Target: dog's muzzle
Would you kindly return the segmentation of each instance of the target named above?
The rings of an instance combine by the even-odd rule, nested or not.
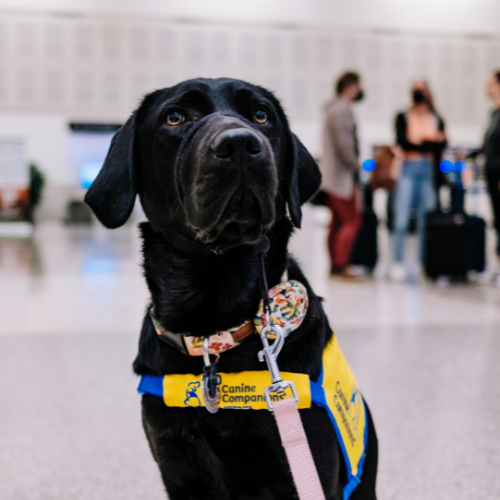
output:
[[[249,243],[256,241],[259,236],[274,223],[278,178],[274,155],[269,141],[255,125],[243,117],[231,112],[217,112],[206,116],[200,120],[188,131],[179,148],[176,158],[174,170],[175,189],[180,203],[186,212],[187,221],[199,239],[205,243],[213,242],[223,234],[225,239],[232,241],[240,240]]]
[[[235,158],[240,152],[236,153],[231,150],[237,144],[238,150],[243,144],[243,149],[249,151],[259,149],[258,154],[261,150],[261,143],[260,139],[256,134],[251,138],[244,139],[244,134],[235,132],[236,129],[232,129],[222,132],[217,137],[212,149],[213,154],[220,158],[231,157]],[[250,121],[235,113],[229,112],[214,112],[204,117],[195,124],[188,132],[183,139],[179,147],[176,157],[174,168],[174,179],[176,192],[179,202],[184,206],[184,196],[180,181],[180,168],[186,154],[187,146],[200,128],[207,122],[212,119],[219,116],[226,116],[236,118],[246,123],[252,128],[255,126]],[[232,134],[225,134],[232,131]],[[242,130],[249,131],[247,128]]]

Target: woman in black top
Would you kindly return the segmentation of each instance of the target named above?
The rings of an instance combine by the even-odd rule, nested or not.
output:
[[[486,159],[485,168],[485,172],[493,211],[494,223],[497,234],[497,254],[500,260],[500,71],[496,71],[489,79],[487,85],[487,95],[495,105],[495,110],[492,115],[489,127],[486,133],[482,151]],[[496,280],[500,286],[500,273]]]
[[[394,261],[389,271],[389,277],[394,281],[403,281],[406,277],[406,269],[404,265],[404,254],[406,235],[410,219],[412,205],[416,206],[418,214],[417,227],[421,258],[423,260],[423,245],[426,214],[435,208],[437,199],[436,192],[436,178],[434,165],[438,162],[446,143],[446,139],[444,122],[435,111],[431,93],[425,80],[414,81],[412,88],[413,105],[407,112],[398,114],[396,118],[396,143],[405,151],[405,159],[402,172],[395,190],[393,210],[394,230]]]
[[[441,161],[443,151],[447,144],[445,130],[445,123],[443,119],[437,112],[434,106],[432,96],[429,110],[435,117],[437,121],[437,128],[440,133],[438,141],[425,140],[422,144],[412,144],[408,139],[406,134],[407,126],[407,113],[399,113],[396,118],[396,136],[397,144],[401,146],[405,151],[425,151],[431,153],[433,164],[433,178],[436,191],[445,183],[443,172],[439,168]]]

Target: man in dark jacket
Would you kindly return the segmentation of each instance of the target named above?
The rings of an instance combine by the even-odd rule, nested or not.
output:
[[[494,224],[497,234],[497,255],[500,260],[500,71],[496,71],[489,79],[487,85],[487,95],[495,106],[495,110],[492,115],[490,124],[486,133],[484,143],[482,150],[486,158],[485,171],[492,207],[494,220]],[[500,272],[496,278],[496,282],[500,287]]]

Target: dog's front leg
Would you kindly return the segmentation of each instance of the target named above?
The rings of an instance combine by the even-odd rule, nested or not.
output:
[[[203,435],[198,428],[196,410],[184,408],[168,408],[160,398],[154,397],[144,397],[142,402],[143,412],[143,425],[154,457],[159,466],[163,481],[168,494],[169,500],[230,500],[230,496],[225,483],[222,473],[223,468],[218,458],[209,447]]]
[[[221,477],[221,468],[217,460],[207,448],[203,441],[193,436],[191,444],[181,439],[172,439],[159,436],[157,440],[159,453],[159,466],[163,481],[168,494],[169,500],[230,500],[230,495]],[[195,445],[197,449],[193,450]]]

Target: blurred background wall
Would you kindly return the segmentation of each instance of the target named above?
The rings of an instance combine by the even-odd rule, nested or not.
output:
[[[0,136],[25,138],[28,160],[37,163],[47,177],[47,192],[38,217],[61,219],[68,200],[79,186],[79,165],[75,158],[75,143],[69,122],[122,123],[145,93],[193,77],[234,77],[260,84],[273,90],[283,102],[296,132],[315,155],[320,156],[321,106],[332,94],[332,82],[341,71],[352,68],[362,74],[367,97],[358,110],[363,158],[369,157],[372,144],[392,141],[394,113],[409,104],[409,83],[415,77],[425,77],[430,81],[438,108],[447,122],[452,145],[479,145],[488,117],[488,104],[484,95],[484,82],[491,70],[500,66],[500,2],[496,0],[255,0],[249,2],[230,0],[138,1],[128,0],[1,0],[0,8]]]

